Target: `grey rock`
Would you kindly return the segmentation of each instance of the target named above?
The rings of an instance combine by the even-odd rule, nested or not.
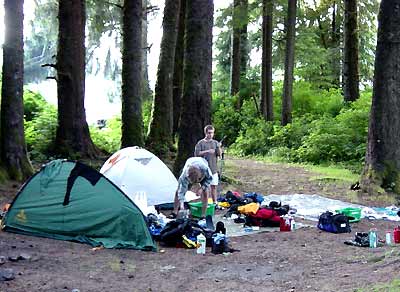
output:
[[[0,265],[4,264],[6,262],[6,258],[4,256],[0,256]]]
[[[14,279],[15,278],[15,274],[13,269],[8,268],[6,269],[0,269],[0,281],[9,281]]]
[[[33,257],[32,256],[26,253],[21,253],[18,258],[20,260],[29,260]]]
[[[8,256],[10,257],[8,258],[11,262],[15,262],[19,260],[19,256],[17,255],[10,255],[12,256]]]
[[[76,289],[72,289],[71,292],[80,292],[80,290],[75,288]]]

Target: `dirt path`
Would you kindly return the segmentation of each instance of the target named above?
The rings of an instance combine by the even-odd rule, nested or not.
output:
[[[379,291],[387,291],[381,285],[390,283],[400,291],[399,282],[391,282],[400,277],[400,246],[384,246],[376,249],[352,247],[343,244],[344,240],[353,238],[356,231],[367,231],[372,227],[376,228],[381,238],[386,230],[395,228],[396,224],[392,222],[363,220],[359,223],[353,224],[351,234],[334,234],[322,232],[315,228],[304,228],[291,232],[268,232],[233,238],[231,245],[241,251],[226,255],[214,255],[208,252],[205,256],[197,255],[194,250],[171,248],[163,248],[163,252],[154,253],[129,250],[102,250],[94,251],[87,245],[19,235],[4,232],[0,232],[0,256],[7,257],[24,253],[30,256],[30,260],[21,260],[14,262],[7,260],[0,268],[12,268],[16,273],[15,280],[0,283],[0,291],[71,291],[75,288],[82,292],[93,291],[236,291],[353,291],[371,291],[374,286]],[[318,194],[339,198],[349,198],[348,185],[335,183],[327,185],[316,180],[309,180],[316,175],[301,168],[236,159],[227,161],[226,174],[243,183],[237,186],[225,186],[225,188],[235,188],[240,191],[254,191],[263,193],[288,194],[295,193]],[[16,193],[11,184],[2,187],[1,203],[10,199]]]

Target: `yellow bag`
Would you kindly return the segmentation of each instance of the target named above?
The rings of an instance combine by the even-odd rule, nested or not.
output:
[[[238,212],[239,212],[246,215],[251,214],[256,214],[259,208],[259,203],[250,203],[248,204],[243,206],[239,206],[238,208]]]

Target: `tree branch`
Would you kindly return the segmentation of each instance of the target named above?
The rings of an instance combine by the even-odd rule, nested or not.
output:
[[[148,13],[146,14],[154,12],[155,11],[159,10],[161,9],[157,6],[148,6],[145,8],[145,12]]]
[[[51,67],[57,69],[57,65],[55,64],[45,63],[47,64],[42,64],[41,67]]]
[[[123,6],[119,4],[106,1],[104,2],[107,4],[112,5],[117,7],[121,9],[123,9]]]

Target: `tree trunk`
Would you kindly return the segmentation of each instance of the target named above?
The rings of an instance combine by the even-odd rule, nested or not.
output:
[[[241,0],[234,0],[233,12],[232,21],[232,28],[231,59],[231,77],[230,92],[232,96],[238,94],[240,89],[240,75],[241,55],[240,57],[241,49],[240,43],[241,37],[241,29],[239,16],[241,7]]]
[[[185,24],[186,0],[178,0],[181,2],[180,9],[177,40],[175,52],[174,63],[173,89],[173,139],[175,139],[175,136],[178,132],[179,123],[180,119],[181,107],[181,102],[183,87],[183,71],[184,49],[184,42]]]
[[[142,80],[142,92],[143,100],[147,100],[145,101],[151,100],[152,96],[152,91],[150,87],[148,75],[148,54],[150,50],[147,40],[148,30],[148,22],[147,13],[143,13],[142,30],[142,47],[144,50],[142,56],[143,60],[142,67],[143,68],[142,73],[143,73]],[[149,0],[142,0],[142,6],[144,10],[149,4]]]
[[[122,113],[121,117],[122,123],[121,144],[121,148],[132,146],[143,146],[144,142],[141,89],[142,85],[142,25],[143,9],[141,0],[125,0],[123,8],[123,26],[122,30],[123,38],[122,61]]]
[[[297,0],[288,0],[288,11],[286,23],[286,40],[285,63],[284,83],[283,87],[282,108],[282,114],[281,125],[284,126],[291,122],[292,118],[292,93],[293,89],[294,69],[295,30],[296,16]]]
[[[344,61],[343,65],[344,89],[344,102],[351,102],[357,100],[359,97],[359,45],[357,15],[357,0],[345,0],[344,35]]]
[[[263,0],[263,13],[262,36],[262,71],[261,94],[261,103],[260,107],[262,115],[266,121],[273,121],[273,105],[272,74],[272,44],[273,22],[273,0]]]
[[[339,17],[339,9],[340,5],[337,4],[336,1],[333,1],[332,8],[332,20],[331,43],[331,50],[333,50],[331,63],[333,74],[333,84],[338,88],[340,88],[341,62],[341,58],[340,37],[340,25],[338,25],[338,21],[337,20]]]
[[[57,55],[57,77],[58,109],[58,124],[56,132],[55,153],[75,159],[80,158],[94,158],[99,154],[99,150],[95,146],[91,140],[84,107],[85,87],[85,29],[86,9],[84,0],[59,0],[59,12],[58,16],[59,22],[58,50]]]
[[[1,97],[1,142],[0,146],[1,162],[5,167],[8,175],[11,179],[24,180],[32,174],[33,170],[27,155],[24,133],[23,83],[23,75],[24,69],[23,62],[24,58],[23,41],[23,0],[4,0],[5,20],[5,36],[3,48],[2,88]]]
[[[213,1],[214,0],[191,0],[186,3],[187,14],[186,15],[185,42],[184,81],[181,121],[180,125],[177,157],[174,164],[174,173],[178,174],[183,166],[187,158],[193,156],[194,147],[198,140],[203,137],[203,127],[211,122],[211,117],[212,54]]]
[[[180,1],[172,0],[166,0],[165,4],[163,22],[163,35],[160,47],[160,55],[158,67],[157,78],[155,89],[155,95],[153,104],[152,115],[147,142],[148,147],[157,155],[163,157],[167,156],[172,145],[173,110],[173,78],[174,68],[175,46],[176,46],[179,14],[175,12],[180,11]]]
[[[240,35],[240,88],[244,86],[246,79],[247,67],[249,58],[248,37],[247,29],[248,23],[248,0],[241,0],[241,7],[242,11]],[[239,106],[241,107],[242,101],[241,99],[240,102]]]
[[[400,0],[382,0],[378,20],[378,32],[375,64],[374,81],[372,103],[369,126],[368,141],[365,166],[362,177],[362,188],[372,194],[378,194],[381,187],[385,189],[394,191],[400,195],[400,118],[399,114],[400,110],[400,37],[399,33],[400,29],[399,14]]]

